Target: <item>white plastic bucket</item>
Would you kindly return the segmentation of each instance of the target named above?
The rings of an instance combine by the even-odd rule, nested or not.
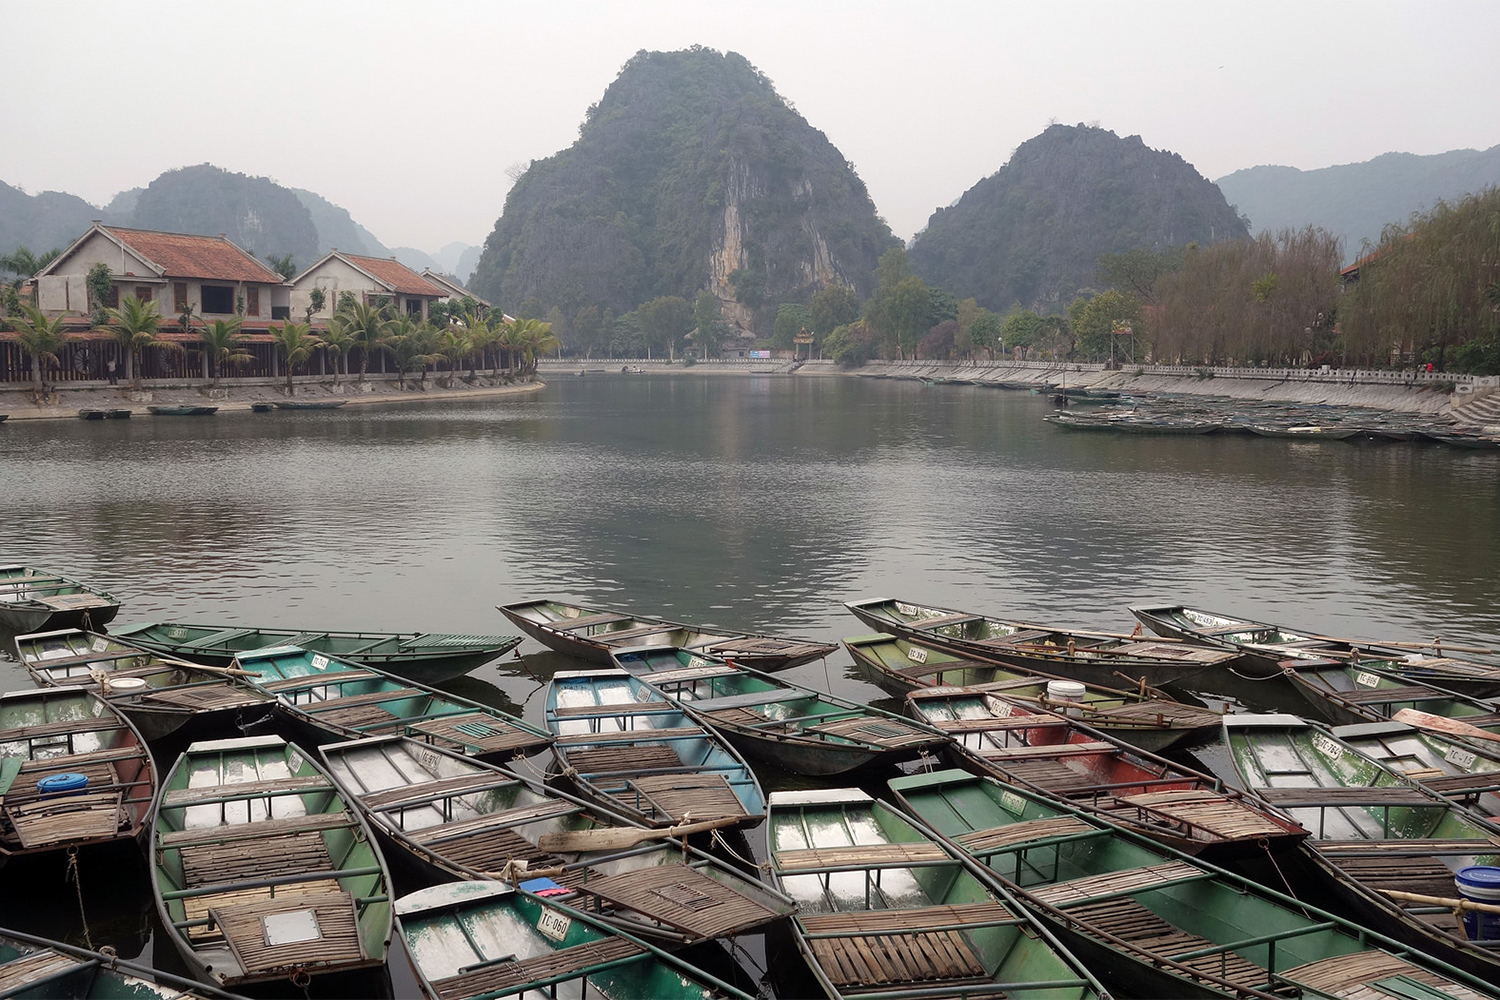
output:
[[[1085,695],[1085,685],[1080,682],[1068,680],[1050,680],[1047,684],[1046,692],[1048,701],[1059,702],[1082,703]],[[1082,714],[1081,709],[1076,708],[1060,709],[1064,714],[1078,716]]]

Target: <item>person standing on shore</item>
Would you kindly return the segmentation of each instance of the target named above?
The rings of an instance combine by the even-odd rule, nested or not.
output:
[[[109,384],[112,385],[117,385],[117,362],[112,358],[107,361],[106,366]]]

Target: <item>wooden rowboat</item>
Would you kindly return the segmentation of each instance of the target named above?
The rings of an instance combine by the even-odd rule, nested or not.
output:
[[[108,593],[43,569],[19,565],[0,566],[0,630],[22,634],[67,627],[100,628],[112,620],[119,611],[120,602]]]
[[[293,645],[350,660],[368,667],[433,685],[464,674],[507,653],[520,643],[520,636],[419,633],[380,633],[250,628],[233,626],[174,623],[142,623],[115,627],[112,634],[132,644],[191,661],[216,666],[230,666],[237,654],[273,646]]]
[[[783,680],[777,676],[735,666],[722,659],[667,646],[636,647],[613,654],[614,662],[687,710],[689,716],[712,728],[745,755],[798,775],[832,775],[894,763],[927,754],[950,742],[949,737],[932,727]]]
[[[1495,703],[1465,696],[1441,687],[1380,669],[1366,662],[1351,664],[1320,660],[1316,661],[1296,661],[1296,669],[1288,669],[1287,675],[1316,714],[1337,725],[1385,721],[1406,708],[1455,720],[1500,735],[1500,714]]]
[[[1312,872],[1328,887],[1339,905],[1364,924],[1492,981],[1500,974],[1500,951],[1469,939],[1441,901],[1455,899],[1454,871],[1465,866],[1500,864],[1500,829],[1403,777],[1297,717],[1284,715],[1238,715],[1225,718],[1225,741],[1241,784],[1289,813],[1313,834],[1302,846]]]
[[[344,659],[288,645],[239,654],[234,665],[278,699],[278,708],[299,726],[309,742],[316,743],[378,735],[403,735],[483,760],[498,762],[528,755],[544,748],[552,740],[544,730],[501,710],[374,670]]]
[[[1062,802],[1148,836],[1172,848],[1222,864],[1293,849],[1309,832],[1254,797],[1225,786],[1220,780],[1130,746],[1106,733],[1060,715],[1014,707],[1011,715],[982,728],[969,728],[966,719],[954,719],[953,702],[909,696],[909,705],[919,716],[931,712],[935,726],[950,726],[955,743],[949,754],[952,763]]]
[[[1500,817],[1500,737],[1490,740],[1470,739],[1397,721],[1388,721],[1334,727],[1330,732],[1336,738],[1421,786],[1487,817]]]
[[[329,399],[327,400],[295,400],[275,401],[275,406],[281,409],[294,410],[324,410],[337,408],[345,405],[349,401],[344,399]]]
[[[1491,996],[1494,989],[1478,979],[1345,920],[1079,812],[984,777],[956,770],[895,779],[890,784],[898,802],[950,844],[982,863],[997,883],[1017,894],[1112,989],[1123,995],[1154,997],[1315,998],[1420,996],[1431,1000]],[[1385,993],[1377,984],[1402,983],[1399,992]]]
[[[139,731],[110,704],[89,691],[53,689],[0,695],[0,862],[19,855],[71,850],[141,840],[148,829],[151,805],[157,786],[155,768]]]
[[[1001,887],[983,883],[974,868],[899,811],[855,788],[773,793],[770,812],[771,864],[781,887],[802,906],[793,923],[797,945],[828,997],[1019,997],[1094,998],[1108,996],[1095,978]]]
[[[7,997],[31,998],[64,997],[80,1000],[191,1000],[195,998],[218,998],[233,1000],[234,995],[214,988],[104,954],[7,929],[0,929],[0,988]]]
[[[1012,665],[1054,676],[1102,684],[1124,677],[1128,683],[1162,684],[1232,665],[1240,659],[1239,653],[1179,642],[1167,642],[1003,621],[968,612],[925,606],[889,598],[846,602],[846,608],[869,627],[902,638],[928,649],[936,649],[976,660]]]
[[[516,996],[610,997],[619,1000],[749,1000],[748,995],[639,939],[619,934],[592,916],[497,881],[469,881],[436,885],[396,900],[396,923],[417,974],[421,995],[429,1000],[472,1000]]]
[[[165,416],[202,416],[211,415],[218,411],[218,406],[181,404],[160,404],[156,405],[148,405],[147,410],[154,415]]]
[[[487,765],[396,736],[337,744],[320,748],[331,774],[366,813],[393,863],[404,855],[431,880],[498,878],[510,882],[550,879],[548,898],[589,909],[617,928],[676,945],[740,934],[790,914],[795,904],[759,882],[741,876],[710,855],[669,838],[676,832],[685,839],[695,823],[676,831],[636,827],[619,814]]]
[[[735,750],[689,718],[682,709],[621,669],[557,672],[546,690],[545,714],[547,727],[556,737],[552,750],[565,776],[572,780],[584,796],[644,826],[665,827],[691,820],[725,819],[737,826],[757,825],[764,816],[764,797],[755,774]]]
[[[608,665],[611,652],[628,647],[647,644],[668,644],[733,660],[738,665],[771,672],[824,658],[838,646],[806,639],[747,633],[705,625],[697,626],[598,608],[588,608],[545,599],[502,605],[498,609],[529,637],[564,655]]]
[[[210,984],[227,987],[287,979],[304,987],[310,979],[363,969],[383,968],[392,928],[389,877],[372,832],[360,814],[346,802],[327,773],[306,752],[276,736],[192,743],[163,780],[152,836],[152,880],[158,911],[167,934],[195,976]]]
[[[149,742],[191,727],[191,731],[180,735],[219,735],[238,727],[242,731],[270,717],[275,701],[274,696],[258,689],[240,676],[175,660],[120,642],[109,635],[69,629],[17,637],[17,651],[33,681],[40,687],[86,688],[97,692],[132,721]]]

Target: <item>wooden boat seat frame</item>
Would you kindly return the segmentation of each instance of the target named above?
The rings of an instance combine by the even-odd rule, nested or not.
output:
[[[587,880],[576,887],[576,891],[600,903],[605,903],[646,916],[696,940],[704,940],[736,935],[779,918],[780,914],[719,881],[685,864],[678,863],[637,869]]]
[[[579,977],[587,970],[591,973],[638,961],[649,954],[643,947],[624,938],[611,936],[522,960],[479,964],[460,969],[458,974],[432,982],[440,1000],[459,1000],[466,997],[510,994],[517,987],[528,985],[538,989]]]

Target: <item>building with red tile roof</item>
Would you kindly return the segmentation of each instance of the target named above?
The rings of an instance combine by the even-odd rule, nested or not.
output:
[[[393,310],[420,320],[428,318],[430,306],[451,294],[448,290],[429,281],[393,258],[383,259],[343,253],[335,249],[305,270],[291,279],[291,307],[298,319],[306,318],[315,323],[328,321],[338,307],[339,299],[346,293],[362,304],[388,303]],[[312,291],[321,288],[324,296],[322,309],[312,309]]]

